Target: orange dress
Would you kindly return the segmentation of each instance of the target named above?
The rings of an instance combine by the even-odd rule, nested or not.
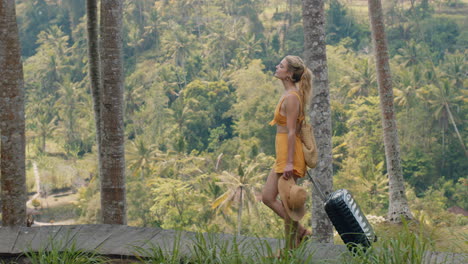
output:
[[[277,133],[275,139],[276,161],[274,167],[275,173],[283,173],[285,167],[287,163],[288,147],[288,133]],[[306,165],[302,148],[302,143],[300,137],[296,134],[295,143],[295,150],[293,160],[293,171],[296,176],[301,177],[305,176],[306,169]],[[286,116],[281,115],[280,112],[281,106],[286,96],[278,103],[275,111],[273,120],[268,124],[273,125],[277,124],[283,126],[287,126],[287,120]],[[292,93],[296,95],[301,103],[301,99],[298,93],[293,91]],[[298,121],[302,121],[305,117],[302,115],[298,117]],[[302,104],[300,108],[300,113],[302,113]]]

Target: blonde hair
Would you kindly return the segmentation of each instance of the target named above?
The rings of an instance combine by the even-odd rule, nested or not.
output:
[[[293,74],[291,78],[294,83],[299,83],[299,90],[302,101],[303,111],[305,115],[306,112],[306,107],[308,104],[312,91],[312,74],[311,70],[307,67],[301,58],[297,56],[288,55],[288,56],[284,57],[288,64],[286,69]]]

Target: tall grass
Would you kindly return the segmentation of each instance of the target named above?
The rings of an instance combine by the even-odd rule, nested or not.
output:
[[[172,240],[163,238],[156,244],[152,244],[148,247],[134,247],[134,254],[138,261],[133,263],[152,264],[160,263],[169,264],[244,264],[263,263],[286,264],[304,263],[351,264],[403,264],[424,263],[425,254],[429,251],[433,251],[435,242],[430,230],[425,225],[404,222],[401,226],[390,229],[386,234],[382,234],[378,241],[368,248],[363,248],[359,246],[354,247],[354,254],[348,251],[330,259],[314,259],[314,246],[308,242],[304,243],[298,248],[294,250],[279,250],[284,243],[273,244],[266,239],[259,238],[253,239],[247,239],[240,237],[209,233],[185,233],[178,231]],[[47,251],[43,249],[36,252],[29,251],[23,255],[29,259],[31,264],[57,264],[61,263],[72,264],[88,263],[93,264],[108,263],[108,259],[95,253],[79,250],[74,243],[67,248],[62,250],[62,244],[51,241],[51,249]]]
[[[141,263],[150,264],[157,264],[161,263],[174,264],[193,264],[197,263],[212,264],[247,264],[266,263],[289,264],[311,263],[312,254],[306,250],[305,243],[295,250],[283,251],[279,251],[270,245],[267,241],[260,238],[243,243],[238,241],[238,237],[233,237],[233,240],[221,239],[218,235],[212,234],[205,234],[197,233],[190,239],[190,243],[183,246],[181,243],[180,235],[177,235],[171,249],[162,250],[161,246],[153,244],[148,248],[135,247],[136,257]]]
[[[50,250],[46,250],[45,248],[41,248],[35,252],[31,249],[24,253],[24,256],[28,259],[30,264],[96,264],[107,263],[107,258],[97,254],[96,252],[86,252],[76,247],[76,243],[74,242],[68,247],[63,248],[63,243],[60,241],[56,241],[50,240]]]
[[[295,250],[282,250],[280,251],[274,248],[282,248],[279,243],[274,247],[266,240],[257,237],[256,239],[245,242],[238,243],[238,237],[234,237],[232,241],[226,240],[222,240],[212,235],[197,235],[194,240],[193,246],[190,251],[190,258],[188,263],[207,263],[212,264],[221,263],[225,264],[262,263],[310,263],[313,254],[307,254],[305,243]]]
[[[155,263],[186,264],[199,263],[214,264],[267,263],[290,264],[294,263],[363,264],[415,264],[424,263],[427,252],[434,250],[434,242],[428,228],[423,225],[404,222],[397,230],[385,235],[377,242],[367,249],[359,246],[354,247],[354,253],[346,252],[331,259],[313,259],[314,253],[313,245],[303,244],[295,250],[276,250],[282,245],[271,245],[267,240],[259,238],[245,242],[235,237],[231,239],[222,239],[218,236],[213,234],[197,234],[193,237],[191,242],[182,247],[180,237],[175,241],[172,250],[164,251],[156,244],[144,251],[140,250],[140,255],[150,256],[146,258],[138,257],[144,263]],[[440,263],[445,263],[439,259]]]
[[[186,263],[182,261],[182,257],[180,249],[181,247],[181,232],[178,232],[176,235],[172,245],[172,249],[168,249],[164,250],[161,246],[151,243],[148,248],[134,246],[135,256],[141,263],[150,264],[158,264],[162,263],[169,264],[175,264]]]
[[[423,225],[419,225],[419,230],[414,231],[410,229],[409,224],[405,221],[403,221],[403,228],[393,237],[387,237],[376,243],[368,249],[357,246],[353,257],[343,256],[343,263],[350,264],[366,263],[373,264],[394,264],[417,263],[423,263],[425,254],[426,251],[433,250],[434,245],[432,241],[425,231]]]

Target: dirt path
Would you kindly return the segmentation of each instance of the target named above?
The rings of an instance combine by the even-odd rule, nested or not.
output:
[[[39,171],[37,165],[37,164],[34,160],[33,163],[33,169],[35,181],[36,193],[29,199],[28,200],[26,204],[28,208],[33,208],[32,203],[31,205],[32,201],[33,200],[40,196],[40,180]]]
[[[68,219],[68,220],[52,222],[43,222],[35,221],[33,225],[34,226],[43,226],[60,225],[74,225],[76,224],[76,220],[72,219]]]
[[[49,225],[71,225],[76,224],[76,220],[77,216],[75,212],[75,207],[74,203],[79,200],[79,195],[77,193],[67,192],[58,193],[44,197],[40,197],[41,185],[40,175],[36,162],[33,160],[33,169],[35,181],[36,193],[29,198],[26,204],[29,212],[35,215],[34,225],[40,226]],[[36,209],[32,204],[33,199],[40,202],[40,206]]]

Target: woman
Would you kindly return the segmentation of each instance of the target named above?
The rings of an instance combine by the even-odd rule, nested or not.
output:
[[[302,149],[302,145],[299,135],[300,126],[305,116],[305,108],[311,93],[311,83],[312,73],[306,66],[301,58],[297,56],[286,56],[276,67],[275,77],[281,80],[284,87],[284,91],[276,108],[274,118],[269,125],[277,124],[276,140],[275,144],[276,152],[276,162],[268,177],[262,193],[262,201],[269,207],[279,216],[285,220],[285,224],[287,243],[287,247],[296,247],[305,237],[310,235],[311,231],[306,229],[297,222],[291,220],[281,202],[276,199],[278,195],[278,181],[281,176],[286,180],[291,179],[295,181],[299,178],[304,176],[306,171],[306,166]],[[291,237],[295,239],[288,243]],[[294,231],[291,235],[291,227]]]

